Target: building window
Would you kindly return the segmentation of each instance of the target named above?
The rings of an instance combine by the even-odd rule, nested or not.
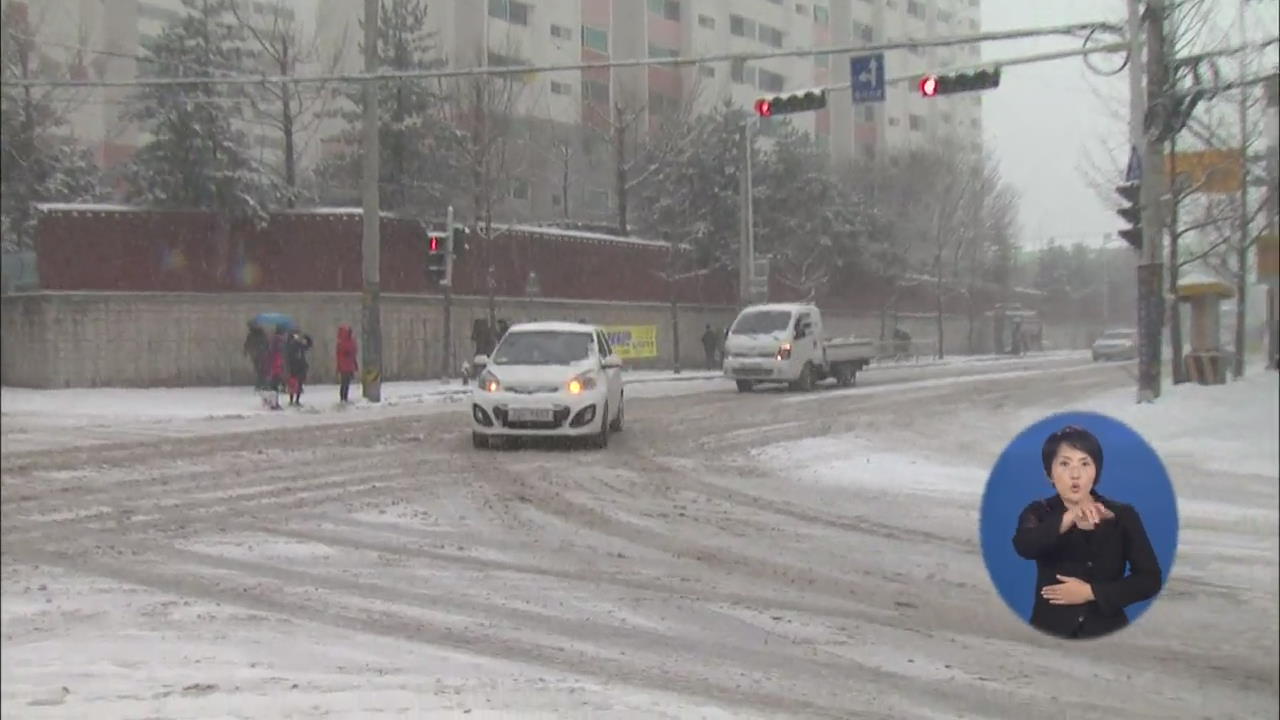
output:
[[[667,20],[676,21],[680,21],[680,3],[676,0],[649,0],[648,5],[650,12],[660,16]]]
[[[679,50],[650,43],[648,47],[648,58],[672,58],[679,57]]]
[[[760,69],[757,74],[759,89],[766,92],[781,93],[785,86],[785,77],[779,74],[764,69]]]
[[[525,201],[529,200],[530,194],[530,187],[528,181],[521,179],[514,179],[510,191],[510,196],[512,199]]]
[[[853,35],[860,38],[864,42],[870,43],[874,41],[874,28],[870,25],[854,21],[853,26]]]
[[[756,26],[754,21],[748,19],[738,15],[730,15],[730,31],[732,35],[743,37],[755,38],[756,34]]]
[[[909,129],[913,131],[920,131],[924,129],[925,123],[925,118],[919,115],[911,114],[909,117]]]
[[[746,84],[754,86],[756,83],[756,69],[753,67],[747,67],[744,61],[734,59],[731,63],[731,78],[734,83]]]
[[[552,80],[550,83],[551,92],[554,94],[563,95],[572,95],[572,85],[571,83]]]
[[[667,115],[674,114],[678,111],[680,103],[678,99],[656,92],[650,92],[648,109],[650,114],[659,115]]]
[[[572,30],[570,27],[554,24],[550,25],[550,32],[552,37],[559,40],[572,40]]]
[[[918,46],[908,46],[908,52],[913,55],[922,56],[926,54],[926,49]]]
[[[606,209],[611,205],[611,193],[606,189],[593,188],[587,191],[587,202],[588,206],[594,209]]]
[[[977,20],[971,18],[968,21],[968,28],[972,31],[978,31],[979,27],[979,24]]]
[[[946,24],[951,22],[953,17],[951,12],[943,10],[939,10],[937,14],[937,18],[938,22]]]
[[[869,123],[874,121],[874,109],[869,105],[864,105],[862,108],[862,120]]]
[[[590,49],[603,53],[608,53],[608,31],[584,25],[582,28],[582,45]]]
[[[824,68],[830,68],[830,56],[826,55],[814,55],[813,58],[815,67]]]
[[[813,5],[813,14],[815,22],[822,25],[825,25],[829,24],[829,11],[827,7],[818,5]]]
[[[700,65],[698,68],[698,72],[701,77],[714,78],[716,74],[715,67],[708,65]]]
[[[782,31],[767,25],[762,24],[758,26],[758,40],[763,43],[771,47],[780,48],[783,46],[783,40],[784,36]]]
[[[808,5],[796,3],[795,8],[796,14],[801,15],[809,15],[809,9]]]
[[[874,160],[876,155],[875,150],[875,146],[872,144],[863,144],[861,147],[863,156],[869,160]]]
[[[891,127],[895,127],[900,125],[900,119],[896,117],[890,117],[888,123]]]
[[[489,0],[489,15],[513,24],[522,25],[527,25],[530,8],[528,4],[514,0]]]
[[[490,50],[487,56],[487,64],[492,67],[512,67],[525,65],[529,64],[525,60],[516,57],[504,55]]]
[[[610,92],[609,84],[605,82],[586,80],[582,80],[582,96],[584,100],[608,103]]]
[[[714,29],[716,26],[715,18],[707,15],[698,15],[698,25],[703,28],[708,29]]]
[[[558,193],[553,193],[551,197],[551,202],[554,207],[561,207],[562,203],[562,196]]]
[[[912,16],[922,19],[926,17],[926,11],[924,5],[916,0],[907,0],[907,13]]]
[[[969,5],[972,7],[978,7],[979,5],[979,0],[969,0]]]

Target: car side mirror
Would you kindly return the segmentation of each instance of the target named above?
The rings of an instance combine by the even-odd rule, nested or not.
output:
[[[474,357],[473,361],[473,365],[478,368],[486,367],[490,359],[487,355],[483,354],[479,354]]]
[[[604,357],[601,361],[601,366],[606,369],[614,369],[622,367],[622,360],[615,354]]]

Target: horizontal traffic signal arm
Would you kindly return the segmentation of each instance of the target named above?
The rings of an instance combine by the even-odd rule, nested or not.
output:
[[[920,79],[919,88],[922,96],[927,97],[998,88],[1001,78],[1001,72],[999,68],[966,73],[956,73],[947,75],[929,74]]]
[[[754,108],[759,117],[770,117],[776,115],[820,110],[827,106],[827,91],[823,89],[812,89],[785,94],[763,97],[756,100]]]

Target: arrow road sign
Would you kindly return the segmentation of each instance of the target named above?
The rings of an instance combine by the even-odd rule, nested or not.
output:
[[[850,72],[852,91],[852,99],[854,103],[873,102],[883,102],[885,98],[885,69],[883,52],[866,55],[850,57]]]

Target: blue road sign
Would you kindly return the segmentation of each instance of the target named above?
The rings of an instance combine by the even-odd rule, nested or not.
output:
[[[1131,152],[1125,174],[1125,182],[1129,183],[1141,181],[1143,176],[1142,159],[1137,147],[1133,145]]]
[[[852,99],[853,103],[874,102],[883,102],[885,98],[885,69],[883,52],[868,55],[850,57],[850,73],[852,89]]]

